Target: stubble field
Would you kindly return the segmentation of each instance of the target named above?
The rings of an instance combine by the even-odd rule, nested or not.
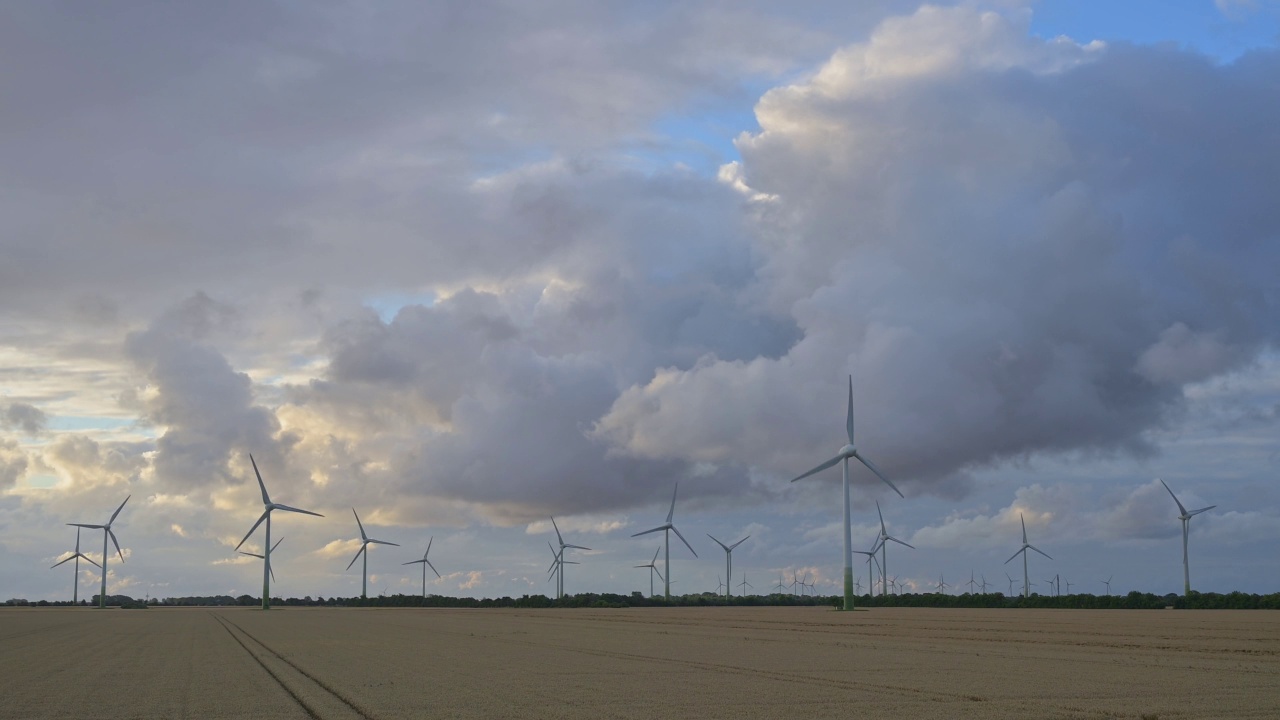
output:
[[[132,611],[74,608],[0,610],[0,718],[780,718],[785,717],[966,718],[1280,718],[1280,613],[1261,611],[1114,611],[883,609],[841,614],[824,608],[720,608],[603,610],[281,609],[155,609]]]

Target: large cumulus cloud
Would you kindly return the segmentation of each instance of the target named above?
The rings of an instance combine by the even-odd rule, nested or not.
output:
[[[730,359],[709,355],[693,367],[670,366],[626,391],[594,429],[599,438],[636,457],[753,464],[782,475],[799,473],[841,445],[845,374],[853,374],[860,446],[912,492],[942,491],[936,483],[973,468],[1036,453],[1088,449],[1148,453],[1147,434],[1180,405],[1183,385],[1239,367],[1277,339],[1275,283],[1264,268],[1276,267],[1280,212],[1266,193],[1279,179],[1280,132],[1280,94],[1275,93],[1280,56],[1258,52],[1227,66],[1179,49],[1088,45],[1029,37],[1023,16],[927,7],[881,26],[868,41],[837,52],[812,78],[767,93],[756,108],[762,130],[737,141],[744,159],[733,175],[755,196],[761,291],[775,311],[793,316],[803,337],[780,358]]]

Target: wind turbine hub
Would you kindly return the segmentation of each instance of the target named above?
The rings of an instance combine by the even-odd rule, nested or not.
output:
[[[856,454],[856,449],[854,445],[851,444],[847,444],[841,448],[839,452],[839,455],[845,458],[852,457]]]

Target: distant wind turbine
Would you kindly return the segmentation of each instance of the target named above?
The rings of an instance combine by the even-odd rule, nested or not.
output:
[[[56,563],[50,569],[54,568],[75,558],[75,571],[73,589],[73,604],[78,604],[78,570],[79,560],[82,558],[95,566],[101,568],[101,566],[80,551],[80,527],[77,528],[76,544],[74,554]]]
[[[426,570],[429,566],[439,579],[441,577],[437,570],[430,562],[428,558],[429,553],[433,540],[433,536],[431,536],[425,553],[422,559],[402,563],[401,565],[422,564],[422,596],[425,601],[426,597]]]
[[[1110,585],[1112,580],[1114,576],[1112,575],[1106,581],[1101,581],[1106,587],[1106,592],[1109,597],[1111,594]]]
[[[985,575],[980,575],[981,580],[980,585],[982,594],[987,594],[987,589],[988,584],[985,579]]]
[[[877,570],[883,575],[876,553],[878,546],[878,537],[876,542],[871,551],[852,551],[858,554],[862,554],[867,556],[868,570],[868,590],[869,596],[874,596],[875,575],[872,571],[872,563],[874,562]]]
[[[1071,587],[1072,583],[1070,583],[1068,579],[1067,581],[1064,577],[1063,581],[1067,586],[1067,595],[1070,596],[1071,594]]]
[[[946,594],[946,591],[949,586],[945,582],[944,578],[941,573],[939,582],[936,587],[942,594]]]
[[[733,550],[744,542],[751,536],[749,535],[730,545],[726,545],[708,533],[708,537],[710,538],[726,552],[726,577],[731,580],[731,571],[732,567],[731,554]],[[726,598],[730,597],[730,592],[728,586],[726,586]]]
[[[396,543],[369,538],[366,534],[356,511],[352,508],[360,531],[362,543],[359,550],[348,565],[347,569],[348,571],[355,561],[363,556],[362,583],[362,599],[367,599],[367,564],[368,554],[367,549],[370,544],[383,544],[393,546],[400,546]]]
[[[774,588],[775,591],[780,594],[784,592],[786,587],[783,582],[783,577],[781,572],[780,572],[778,584]]]
[[[1009,597],[1013,597],[1013,585],[1014,581],[1012,577],[1006,572],[1006,576],[1009,582]]]
[[[1025,520],[1020,512],[1020,518],[1022,525],[1022,547],[1012,557],[1007,560],[1005,564],[1016,558],[1019,554],[1023,554],[1024,564],[1024,597],[1029,597],[1029,589],[1030,585],[1026,552],[1028,549],[1033,550],[1051,560],[1053,559],[1042,551],[1029,544],[1026,533],[1025,524]]]
[[[662,549],[661,547],[655,550],[655,554],[650,563],[641,565],[633,566],[636,568],[646,568],[650,569],[650,580],[651,586],[650,597],[654,596],[653,576],[656,572],[661,580],[663,575],[656,569],[656,559]]]
[[[750,587],[750,588],[754,589],[754,586],[749,584],[746,577],[745,572],[743,576],[743,581],[739,585],[742,589],[741,596],[746,596],[746,588]]]
[[[660,531],[664,532],[664,568],[666,576],[664,580],[664,598],[669,601],[670,597],[670,585],[672,585],[669,561],[669,533],[674,532],[692,553],[697,558],[696,552],[673,524],[674,509],[678,492],[678,483],[676,483],[669,513],[665,523],[655,528],[634,534],[633,537]]]
[[[275,581],[273,570],[268,559],[270,554],[274,552],[278,545],[282,542],[283,538],[281,536],[270,549],[270,552],[263,554],[259,554],[246,551],[236,551],[240,554],[261,559],[267,564],[268,573],[269,573],[272,581]]]
[[[973,588],[977,585],[977,583],[974,578],[973,572],[971,569],[971,579],[966,584],[970,590],[970,594],[974,593],[973,592]]]
[[[102,529],[104,533],[104,539],[103,560],[101,565],[102,575],[99,608],[105,608],[106,604],[107,554],[107,542],[108,536],[116,548],[122,564],[124,559],[117,540],[111,528],[114,521],[130,498],[131,494],[120,505],[106,524],[99,525],[76,523],[69,523],[68,525],[84,528],[95,529]]]
[[[855,593],[860,595],[861,583],[859,578],[855,577],[854,585]]]
[[[718,595],[722,589],[726,587],[724,582],[717,574],[717,579],[718,583],[716,593]]]
[[[559,575],[559,582],[558,593],[562,598],[564,594],[564,572],[563,568],[564,560],[564,550],[568,548],[588,550],[591,548],[565,543],[556,523],[553,516],[551,517],[558,541],[560,549],[561,568]],[[577,563],[568,563],[571,564],[579,564]]]
[[[844,580],[844,610],[854,610],[850,508],[849,475],[849,458],[856,458],[886,484],[902,497],[902,493],[870,461],[859,453],[855,446],[854,433],[854,418],[852,404],[852,379],[850,374],[849,382],[846,427],[848,444],[841,448],[837,456],[808,471],[793,479],[792,483],[827,469],[839,463],[843,463],[843,502]]]
[[[1189,523],[1191,517],[1217,507],[1211,506],[1188,512],[1164,481],[1160,480],[1175,502],[1180,512],[1179,518],[1182,524],[1183,555],[1184,573],[1184,596],[1191,592],[1189,577],[1188,545]]]
[[[887,554],[886,549],[887,541],[892,541],[912,549],[916,549],[913,546],[888,534],[881,510],[877,500],[876,505],[881,527],[880,534],[878,540],[878,547],[872,549],[872,553],[879,549],[881,553],[880,564],[880,571],[883,578],[887,573]]]
[[[321,514],[272,502],[267,492],[262,478],[251,453],[250,458],[261,492],[264,509],[263,513],[236,547],[236,552],[265,520],[265,539],[263,547],[267,548],[264,559],[262,610],[270,610],[270,579],[271,513],[276,510],[305,514],[323,518]]]

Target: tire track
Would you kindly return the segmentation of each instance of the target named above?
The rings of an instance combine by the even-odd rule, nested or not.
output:
[[[228,633],[306,713],[313,720],[334,720],[347,719],[376,720],[373,716],[341,693],[303,669],[231,621],[211,612],[210,614]]]

